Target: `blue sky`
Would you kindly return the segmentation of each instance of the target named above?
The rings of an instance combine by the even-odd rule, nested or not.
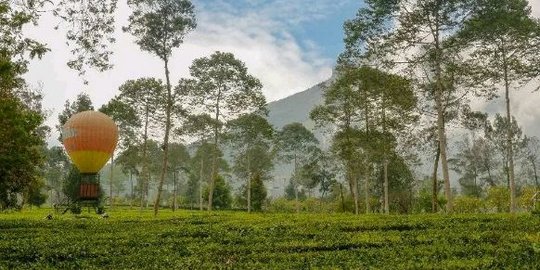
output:
[[[216,13],[227,13],[239,18],[255,14],[264,20],[269,20],[281,27],[273,33],[278,39],[283,31],[294,36],[300,46],[305,50],[311,50],[314,46],[318,48],[322,56],[335,59],[343,48],[343,24],[345,20],[353,18],[363,2],[359,0],[340,0],[336,1],[318,0],[313,1],[299,0],[288,1],[276,0],[237,0],[233,1],[213,0],[200,0],[195,2],[198,6],[198,12],[215,14]]]
[[[344,36],[343,29],[343,22],[347,19],[351,19],[355,17],[356,12],[360,6],[359,1],[347,1],[346,5],[328,16],[317,20],[306,22],[291,30],[303,46],[307,46],[306,41],[313,41],[319,46],[326,57],[333,58],[335,59],[343,49],[343,43],[342,41]]]

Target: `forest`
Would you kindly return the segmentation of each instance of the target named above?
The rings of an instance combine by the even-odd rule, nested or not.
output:
[[[44,93],[24,80],[30,62],[50,52],[47,45],[25,35],[24,28],[38,23],[43,12],[51,12],[68,26],[64,33],[73,55],[67,64],[84,78],[87,70],[104,71],[113,68],[111,47],[114,43],[116,0],[63,0],[53,3],[43,0],[28,1],[0,1],[0,187],[0,211],[45,205],[68,208],[74,213],[81,213],[81,206],[77,204],[76,188],[81,176],[66,154],[60,137],[57,143],[47,144],[51,131],[62,132],[62,127],[71,116],[81,111],[96,110],[111,116],[119,128],[119,143],[109,163],[99,174],[102,191],[100,205],[106,208],[127,207],[143,210],[152,208],[155,216],[168,209],[228,210],[278,212],[303,212],[368,214],[538,212],[537,204],[540,139],[532,134],[526,134],[513,114],[513,95],[520,90],[536,96],[540,87],[540,20],[532,15],[530,3],[525,0],[394,0],[365,0],[355,17],[344,22],[344,50],[336,61],[333,78],[324,84],[322,102],[311,110],[312,128],[296,121],[277,128],[268,122],[267,102],[261,81],[250,72],[244,61],[231,53],[219,51],[196,59],[189,65],[189,77],[172,82],[171,55],[182,53],[181,45],[198,26],[194,3],[187,0],[129,0],[131,13],[122,31],[132,36],[141,52],[150,54],[163,65],[162,78],[144,77],[125,81],[115,92],[114,98],[102,105],[94,104],[88,94],[81,92],[75,100],[67,100],[54,128],[44,124],[48,114],[42,103]],[[285,194],[271,195],[270,184],[278,175],[286,174]],[[504,105],[503,114],[480,110],[474,104],[478,101]]]

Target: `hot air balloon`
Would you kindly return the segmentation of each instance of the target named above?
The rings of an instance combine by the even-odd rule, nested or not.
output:
[[[97,174],[110,158],[116,146],[118,138],[118,128],[112,119],[108,116],[100,112],[94,111],[83,111],[70,117],[63,127],[62,132],[62,141],[67,152],[72,161],[82,174],[82,179],[79,188],[79,200],[98,200],[99,196],[99,183],[97,179]]]

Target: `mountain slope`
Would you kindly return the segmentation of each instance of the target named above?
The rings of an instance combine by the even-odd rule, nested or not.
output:
[[[269,110],[268,121],[277,129],[281,129],[284,125],[295,122],[300,122],[310,129],[313,127],[313,123],[309,118],[310,111],[317,105],[321,104],[323,100],[322,93],[323,95],[323,89],[325,82],[316,85],[306,90],[277,101],[271,102],[266,106]]]

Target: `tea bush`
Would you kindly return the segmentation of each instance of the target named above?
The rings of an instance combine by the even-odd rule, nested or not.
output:
[[[335,214],[290,214],[266,213],[175,211],[162,210],[157,218],[153,217],[151,211],[122,210],[116,208],[107,213],[111,216],[106,219],[85,212],[81,215],[55,215],[52,220],[43,219],[49,211],[44,209],[0,214],[0,269],[228,269],[364,269],[369,268],[394,269],[540,269],[540,218],[529,215],[486,214],[464,215],[417,215],[403,216]]]

